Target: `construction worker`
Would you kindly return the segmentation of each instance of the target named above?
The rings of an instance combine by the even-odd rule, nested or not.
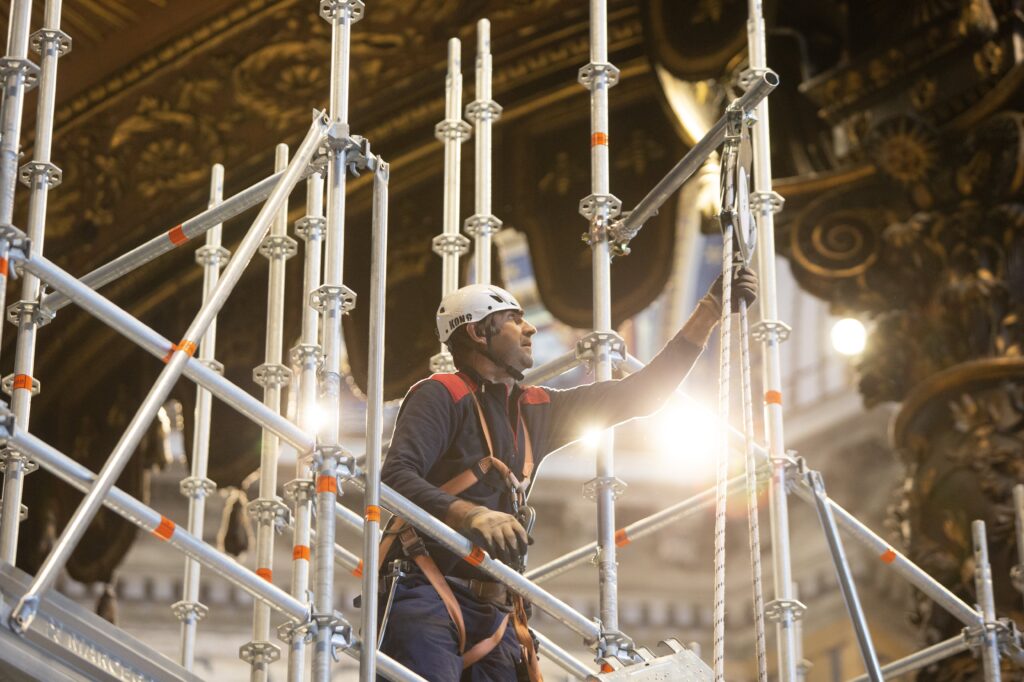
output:
[[[404,400],[382,472],[382,481],[474,542],[494,558],[520,570],[529,540],[527,525],[532,525],[525,497],[531,474],[544,456],[595,428],[601,429],[657,411],[691,369],[721,316],[721,277],[701,300],[681,331],[642,370],[622,380],[599,382],[564,390],[524,386],[522,372],[533,365],[532,339],[537,329],[524,318],[522,307],[510,293],[494,285],[468,285],[444,297],[436,316],[438,336],[451,352],[458,373],[434,375],[414,385]],[[397,518],[385,530],[382,548],[383,585],[393,578],[390,612],[383,631],[382,651],[429,680],[452,682],[460,680],[509,682],[540,679],[534,641],[526,626],[526,604],[463,558],[450,553],[430,538],[421,536]],[[734,274],[733,301],[754,302],[758,283],[753,272],[742,267]]]

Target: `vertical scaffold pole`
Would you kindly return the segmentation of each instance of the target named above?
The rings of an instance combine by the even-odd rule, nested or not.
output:
[[[981,656],[986,682],[1000,682],[1001,677],[999,643],[997,633],[990,626],[996,623],[995,605],[992,575],[987,542],[985,521],[975,519],[972,523],[972,536],[974,548],[975,568],[974,577],[977,599],[982,618],[980,625],[984,628],[981,638]]]
[[[10,615],[10,626],[17,634],[23,634],[34,619],[42,594],[49,590],[128,461],[136,449],[171,390],[184,371],[186,363],[194,353],[202,336],[240,279],[246,267],[258,248],[274,216],[306,169],[324,134],[325,122],[318,114],[292,162],[281,178],[238,247],[236,254],[229,262],[208,301],[203,304],[187,329],[181,341],[169,349],[165,359],[166,364],[107,459],[93,486],[75,511],[54,547]]]
[[[462,100],[461,41],[452,37],[448,43],[445,119],[435,125],[435,137],[444,144],[444,181],[443,232],[432,240],[433,252],[442,258],[442,297],[459,288],[459,257],[468,251],[469,239],[459,232],[461,153],[461,145],[470,135],[470,125],[461,119]],[[455,370],[451,356],[442,344],[440,352],[431,358],[430,367],[432,372],[450,372]]]
[[[593,364],[596,382],[612,379],[612,343],[609,223],[621,210],[621,202],[610,193],[609,148],[609,115],[608,90],[618,82],[618,70],[608,62],[607,0],[590,0],[590,63],[580,69],[579,82],[591,92],[591,194],[580,201],[580,212],[590,223],[588,238],[592,251],[594,327]],[[606,655],[616,655],[617,645],[614,635],[618,633],[617,568],[615,533],[615,499],[623,484],[615,478],[614,461],[614,434],[610,430],[603,435],[597,451],[596,478],[589,484],[594,493],[597,504],[599,592],[600,598],[600,617],[603,629],[613,636],[606,638]]]
[[[43,249],[48,192],[61,183],[62,171],[51,162],[52,137],[58,60],[71,49],[71,38],[60,30],[62,0],[47,0],[44,17],[44,27],[31,36],[30,42],[41,54],[40,90],[36,116],[36,135],[34,147],[34,159],[20,169],[21,180],[30,187],[27,232],[32,255],[41,255]],[[38,277],[26,272],[23,279],[21,300],[12,306],[8,312],[9,319],[18,326],[18,330],[13,375],[3,381],[4,390],[11,394],[16,427],[28,430],[31,399],[39,391],[39,382],[33,377],[37,328],[51,319],[39,307],[40,285]],[[15,564],[19,525],[22,512],[22,493],[24,477],[34,465],[25,457],[12,448],[5,448],[0,455],[4,468],[3,506],[0,516],[0,561]],[[9,166],[6,133],[0,143],[5,187],[12,193],[3,200],[13,202],[13,187],[9,187],[7,173],[15,173],[14,166]],[[3,254],[0,269],[2,280],[0,287],[6,289],[7,254]],[[16,106],[5,99],[2,130],[7,131],[9,110]],[[13,206],[5,205],[0,225],[10,225]],[[10,97],[10,72],[5,79],[5,98]],[[15,7],[13,6],[9,31],[15,31]],[[17,135],[11,142],[15,152],[13,163],[17,160]],[[8,56],[13,46],[9,37]],[[6,68],[14,68],[13,64],[7,61]],[[28,26],[19,26],[18,30],[27,30]]]
[[[763,376],[766,434],[772,469],[769,485],[769,509],[773,566],[774,600],[766,605],[766,617],[776,623],[779,670],[779,679],[783,682],[794,682],[797,678],[798,655],[797,651],[795,622],[802,614],[805,608],[793,597],[786,483],[787,469],[785,454],[783,423],[780,344],[788,337],[789,328],[778,319],[777,284],[775,267],[774,214],[782,209],[783,200],[772,188],[768,99],[763,99],[756,108],[757,121],[752,130],[753,146],[754,186],[751,201],[758,229],[758,269],[761,288],[760,303],[761,321],[754,326],[753,337],[763,343]],[[747,22],[750,76],[755,78],[767,70],[765,31],[762,0],[748,0],[749,17]]]
[[[182,495],[188,498],[188,532],[198,538],[203,538],[206,498],[216,490],[216,484],[207,477],[211,428],[212,394],[200,385],[197,389],[192,457],[190,476],[181,481],[180,488]],[[188,670],[193,670],[197,623],[208,614],[208,608],[199,601],[201,563],[188,556],[185,562],[182,600],[172,605],[172,611],[181,622],[181,640],[180,655],[181,665]],[[207,233],[205,245],[196,251],[196,260],[203,270],[203,302],[207,302],[216,286],[221,269],[230,257],[230,252],[221,245],[222,225],[216,225]],[[199,347],[199,360],[215,371],[222,372],[223,368],[215,359],[217,322],[215,317],[204,334]],[[224,167],[217,163],[212,169],[209,207],[219,205],[223,198]]]
[[[502,107],[492,99],[492,63],[489,19],[480,19],[477,25],[476,100],[466,107],[466,118],[474,123],[475,157],[475,214],[466,220],[464,232],[474,239],[474,273],[476,283],[490,283],[492,279],[491,270],[491,257],[492,235],[502,227],[502,221],[492,214],[492,124],[500,118]]]
[[[318,337],[319,319],[314,308],[309,304],[310,297],[320,284],[324,231],[323,202],[324,182],[321,173],[314,173],[307,181],[307,214],[295,224],[295,234],[305,241],[302,319],[302,331],[300,341],[291,351],[291,362],[299,367],[298,386],[298,426],[307,433],[316,433],[321,416],[317,403],[317,371],[322,355]],[[309,587],[311,520],[314,486],[310,458],[300,456],[296,463],[296,477],[285,486],[286,497],[292,502],[294,515],[291,595],[300,600],[306,600]],[[284,638],[289,641],[288,682],[303,682],[306,641],[304,634]]]
[[[280,207],[269,232],[261,244],[260,253],[269,260],[265,350],[264,363],[254,369],[253,378],[264,390],[263,403],[271,410],[280,415],[282,390],[289,382],[292,370],[282,363],[286,261],[297,253],[297,242],[286,234],[288,207],[286,201]],[[280,449],[280,438],[269,429],[263,427],[258,498],[249,503],[248,510],[256,526],[256,573],[269,582],[273,579],[273,545],[277,528],[287,523],[289,514],[287,507],[276,495],[278,458]],[[241,647],[239,657],[251,665],[251,682],[266,682],[269,677],[269,665],[280,657],[280,648],[270,640],[270,607],[258,601],[254,602],[252,640]],[[275,149],[275,172],[281,172],[288,164],[288,146],[280,143]]]
[[[332,640],[337,622],[334,615],[334,588],[335,504],[338,496],[337,475],[343,455],[340,443],[340,426],[342,338],[342,316],[355,307],[355,294],[343,284],[347,159],[352,140],[348,131],[349,75],[352,24],[362,18],[365,8],[362,0],[323,0],[320,5],[320,15],[332,25],[330,104],[331,133],[329,140],[327,203],[327,223],[324,284],[315,291],[310,301],[322,314],[324,362],[319,377],[319,401],[324,415],[319,432],[315,464],[317,472],[315,491],[317,527],[314,556],[313,616],[316,626],[312,668],[312,682],[328,682],[331,676]]]
[[[378,565],[380,534],[380,478],[383,420],[383,388],[386,294],[389,166],[378,158],[374,172],[373,195],[371,287],[368,357],[365,480],[364,500],[365,506],[363,542],[362,608],[362,654],[360,658],[360,682],[374,682],[376,678]]]
[[[0,311],[5,308],[10,246],[14,234],[12,230],[15,192],[19,173],[18,164],[20,148],[21,125],[24,106],[25,92],[38,84],[39,70],[27,57],[30,38],[31,0],[12,0],[10,8],[6,55],[0,62],[0,77],[3,81],[3,102],[0,111]],[[20,515],[20,506],[14,516],[4,515],[11,521],[3,526],[17,525]],[[0,323],[0,339],[4,326]]]

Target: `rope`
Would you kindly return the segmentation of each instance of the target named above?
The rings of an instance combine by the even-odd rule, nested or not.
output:
[[[759,526],[756,466],[754,446],[753,400],[752,395],[748,313],[746,301],[739,302],[741,367],[742,373],[742,396],[744,419],[745,457],[745,473],[747,493],[748,524],[753,593],[753,603],[756,643],[756,654],[759,682],[768,682],[767,669],[765,635],[764,604],[762,584],[761,556]]]
[[[721,447],[717,453],[716,470],[716,504],[714,552],[713,660],[715,682],[724,682],[725,598],[725,548],[729,439],[729,430],[723,427]],[[733,230],[731,224],[723,226],[722,289],[722,307],[720,333],[719,419],[721,424],[727,424],[729,415],[731,316]]]

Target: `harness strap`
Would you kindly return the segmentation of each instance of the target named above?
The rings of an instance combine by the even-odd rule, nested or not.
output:
[[[479,641],[468,651],[462,656],[463,662],[463,669],[467,669],[474,664],[480,661],[495,649],[501,641],[506,631],[509,619],[509,614],[506,614],[493,634],[489,637]]]
[[[527,616],[523,599],[520,595],[513,595],[513,622],[516,635],[520,644],[522,660],[526,667],[531,682],[543,682],[543,677],[541,673],[535,645],[527,624]]]
[[[408,548],[409,555],[437,593],[445,607],[456,628],[458,634],[460,654],[465,650],[466,640],[466,630],[461,609],[451,588],[435,563],[426,552],[419,537],[412,528],[406,528],[401,535],[403,548]]]

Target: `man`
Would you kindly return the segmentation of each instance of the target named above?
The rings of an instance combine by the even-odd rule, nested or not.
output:
[[[518,568],[530,540],[520,516],[531,472],[545,455],[580,437],[584,429],[603,428],[655,412],[691,370],[721,316],[721,277],[699,303],[686,324],[646,368],[626,378],[561,390],[520,385],[523,371],[533,366],[532,339],[537,330],[524,318],[522,308],[509,292],[492,285],[468,285],[444,297],[437,314],[437,333],[454,358],[457,374],[436,374],[412,387],[404,400],[382,473],[383,482],[472,540],[494,558]],[[539,671],[522,601],[469,563],[398,522],[389,525],[382,554],[388,562],[402,560],[404,577],[397,584],[381,650],[426,678],[440,682],[540,680]],[[753,303],[758,286],[754,273],[740,268],[733,277],[733,299]]]

